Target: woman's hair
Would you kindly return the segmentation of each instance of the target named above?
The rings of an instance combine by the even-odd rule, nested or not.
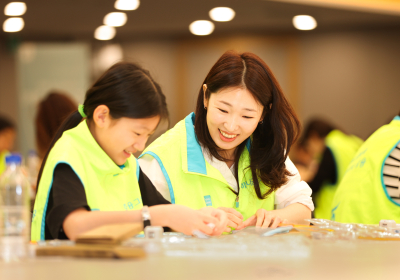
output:
[[[62,93],[58,91],[52,91],[39,103],[35,121],[36,123],[36,142],[39,156],[43,158],[49,148],[51,142],[58,129],[63,122],[72,112],[76,111],[78,105],[66,94]]]
[[[220,160],[226,160],[218,152],[219,148],[212,139],[207,126],[206,116],[208,111],[204,109],[204,98],[209,99],[211,94],[216,93],[224,89],[238,87],[247,89],[264,108],[262,113],[263,121],[259,123],[252,136],[250,154],[250,167],[253,178],[254,186],[258,198],[263,199],[283,185],[288,181],[287,176],[293,175],[285,168],[285,161],[292,145],[297,138],[300,128],[300,123],[293,109],[284,95],[276,79],[266,63],[253,53],[240,53],[229,51],[222,55],[209,72],[203,83],[207,85],[207,89],[205,93],[201,85],[196,107],[195,130],[199,142],[208,149],[211,155]],[[245,141],[237,147],[235,155],[235,175],[238,180],[238,163],[245,146]],[[259,184],[257,178],[270,188],[266,193],[262,193]]]
[[[166,103],[166,99],[159,85],[153,79],[148,71],[133,63],[124,62],[120,62],[115,64],[110,68],[87,90],[84,103],[84,112],[90,122],[93,118],[93,114],[96,108],[101,105],[105,105],[109,108],[112,119],[118,119],[123,117],[139,119],[159,116],[163,119],[168,118],[168,112]],[[37,186],[39,186],[40,179],[50,150],[62,135],[64,131],[74,128],[82,121],[82,117],[76,109],[63,123],[55,135],[43,160],[38,178]]]
[[[304,129],[303,134],[300,140],[300,145],[304,146],[307,141],[311,136],[315,135],[319,137],[320,138],[325,138],[332,130],[336,129],[336,127],[327,121],[319,118],[314,118],[308,122]]]

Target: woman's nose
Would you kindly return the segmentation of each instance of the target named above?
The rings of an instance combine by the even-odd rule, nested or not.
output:
[[[226,132],[233,132],[237,130],[238,126],[237,118],[233,116],[234,117],[231,117],[226,121],[224,125],[228,131]]]

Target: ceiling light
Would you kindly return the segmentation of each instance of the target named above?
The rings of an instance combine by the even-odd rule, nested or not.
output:
[[[121,12],[114,12],[110,13],[105,16],[103,21],[104,25],[117,27],[122,26],[126,23],[127,19],[127,15],[125,13]]]
[[[94,35],[95,38],[99,40],[110,40],[115,37],[116,32],[115,28],[110,26],[104,25],[97,28],[96,29]]]
[[[6,32],[17,32],[22,30],[24,26],[24,21],[22,18],[16,17],[12,17],[14,18],[8,18],[3,24],[3,30]]]
[[[199,36],[207,35],[211,34],[214,30],[214,25],[211,21],[205,20],[199,20],[191,23],[189,27],[191,33],[195,35],[201,35]]]
[[[296,28],[300,30],[311,30],[315,28],[316,28],[317,24],[316,20],[311,16],[305,15],[298,15],[293,18],[293,24],[295,27]]]
[[[117,0],[115,3],[114,7],[119,10],[135,10],[139,7],[140,3],[140,1],[138,0]]]
[[[225,22],[232,20],[235,16],[235,12],[233,9],[226,7],[218,7],[211,10],[210,10],[209,14],[210,18],[214,20],[214,21]]]
[[[11,2],[5,6],[4,12],[6,16],[19,16],[23,15],[26,11],[27,8],[25,3],[23,2]]]

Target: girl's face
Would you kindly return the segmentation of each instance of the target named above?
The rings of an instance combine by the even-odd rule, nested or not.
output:
[[[212,93],[207,101],[205,98],[204,103],[207,108],[207,123],[210,135],[217,146],[226,152],[228,157],[232,157],[236,147],[248,138],[255,130],[262,117],[263,107],[252,95],[247,89],[236,87],[223,89],[216,93]]]
[[[123,165],[130,156],[135,152],[144,150],[146,142],[151,134],[153,134],[160,120],[159,116],[143,119],[121,118],[116,120],[111,118],[108,112],[102,115],[101,112],[96,116],[96,109],[93,117],[95,125],[95,130],[91,129],[92,134],[100,146],[117,165]],[[109,111],[107,107],[103,105],[98,107],[104,106],[106,111]]]

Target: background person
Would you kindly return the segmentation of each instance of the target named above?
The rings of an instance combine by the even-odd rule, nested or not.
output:
[[[152,143],[145,151],[139,160],[141,167],[162,195],[173,203],[185,205],[195,209],[207,206],[219,207],[228,213],[229,226],[238,229],[251,225],[266,227],[275,227],[284,220],[296,223],[306,223],[303,219],[310,218],[313,205],[311,198],[311,190],[306,183],[302,181],[294,165],[287,156],[300,128],[299,121],[268,66],[257,56],[251,53],[225,52],[211,69],[200,88],[195,113],[190,114],[173,128]]]
[[[47,96],[42,99],[38,105],[37,113],[35,118],[36,130],[36,144],[39,157],[43,159],[46,153],[49,148],[51,142],[59,128],[63,122],[72,112],[76,111],[78,104],[74,100],[70,98],[68,94],[57,91],[51,91]]]
[[[14,123],[6,117],[1,115],[0,116],[0,175],[4,172],[6,167],[5,158],[13,148],[16,136],[16,128]]]
[[[347,170],[345,175],[336,192],[331,206],[332,220],[345,223],[379,224],[381,219],[394,220],[400,224],[400,112],[390,123],[381,127],[367,139],[357,152]]]
[[[314,217],[322,219],[331,219],[331,205],[334,194],[344,175],[353,157],[361,145],[363,141],[359,138],[353,135],[348,135],[336,128],[328,122],[322,119],[313,119],[306,125],[299,147],[306,150],[310,157],[308,158],[303,154],[303,159],[308,160],[308,168],[300,168],[302,178],[307,181],[313,192],[313,197],[315,205]]]
[[[114,65],[103,74],[86,93],[84,104],[67,118],[56,134],[44,159],[38,178],[38,190],[33,213],[31,240],[57,239],[75,239],[79,234],[105,224],[133,222],[141,222],[141,210],[143,205],[169,204],[156,191],[146,176],[141,171],[132,153],[143,149],[148,138],[155,130],[161,119],[168,116],[165,98],[158,84],[152,79],[149,72],[134,64],[121,62]],[[199,230],[207,234],[220,234],[226,227],[226,216],[224,212],[216,209],[208,208],[198,211],[179,205],[157,205],[149,208],[152,225],[167,226],[187,234],[192,234],[194,230]],[[215,224],[214,230],[206,225],[210,223]]]

